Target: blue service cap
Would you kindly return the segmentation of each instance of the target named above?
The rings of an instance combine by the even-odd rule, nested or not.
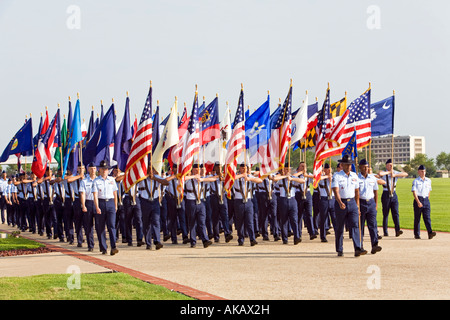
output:
[[[419,170],[426,170],[426,169],[424,165],[420,165],[418,169]]]
[[[368,166],[369,165],[366,159],[362,159],[359,163],[359,165]]]

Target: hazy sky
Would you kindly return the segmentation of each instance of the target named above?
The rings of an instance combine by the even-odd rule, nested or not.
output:
[[[373,102],[386,98],[396,91],[395,134],[426,136],[426,153],[434,158],[440,151],[450,152],[450,140],[443,136],[450,114],[447,99],[450,65],[450,1],[437,1],[326,0],[293,1],[273,0],[173,1],[140,0],[52,1],[0,0],[0,153],[23,123],[25,116],[32,113],[36,133],[40,114],[48,106],[51,118],[61,102],[61,113],[67,113],[68,95],[74,100],[79,91],[83,117],[88,121],[92,105],[98,113],[102,98],[106,110],[114,97],[118,116],[121,120],[127,90],[131,96],[131,112],[140,118],[151,79],[153,84],[154,104],[160,100],[161,116],[166,116],[177,95],[181,111],[185,101],[190,112],[197,83],[200,101],[204,95],[208,103],[218,94],[221,119],[228,100],[234,117],[242,82],[245,94],[244,102],[253,110],[265,101],[269,89],[271,96],[271,111],[275,109],[279,98],[285,98],[292,77],[294,107],[299,108],[308,89],[310,102],[317,97],[321,106],[329,81],[332,101],[340,100],[348,92],[349,103],[365,91],[371,81]],[[379,23],[379,29],[368,29],[367,21]],[[67,9],[72,5],[79,9],[79,17]],[[373,4],[380,14],[367,9]]]

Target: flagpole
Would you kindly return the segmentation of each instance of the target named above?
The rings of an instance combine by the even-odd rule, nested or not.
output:
[[[392,168],[394,165],[394,131],[392,131],[392,138],[391,142],[392,148]],[[393,194],[394,190],[394,178],[392,175],[392,180],[391,189],[390,191],[391,195]],[[393,90],[393,96],[395,96],[395,90]],[[389,179],[389,177],[386,178]]]

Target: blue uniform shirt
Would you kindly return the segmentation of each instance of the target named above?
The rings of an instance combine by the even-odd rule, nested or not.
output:
[[[278,181],[279,191],[279,196],[285,198],[283,197],[287,197],[287,192],[289,192],[290,197],[295,197],[296,187],[295,188],[295,183],[294,181],[290,181],[290,187],[288,184],[289,184],[289,180],[288,182],[287,178],[285,178]],[[288,191],[288,186],[289,186],[289,190]],[[297,177],[291,176],[295,178]]]
[[[418,177],[413,181],[412,186],[412,190],[410,191],[415,191],[418,197],[422,197],[426,198],[430,195],[429,194],[432,189],[431,184],[431,179],[427,178],[426,176],[424,180],[422,178]]]
[[[154,180],[149,179],[151,178],[147,178],[138,183],[138,185],[139,197],[147,200],[158,199],[159,195],[159,191],[158,189],[159,185],[160,185],[158,181]],[[155,174],[154,177],[161,179],[163,178],[160,176]],[[150,192],[152,193],[150,197]]]
[[[233,185],[234,193],[234,199],[238,199],[240,200],[244,199],[245,192],[247,192],[247,196],[246,199],[251,199],[253,194],[252,182],[248,181],[246,182],[244,178],[240,178],[235,180]],[[250,175],[247,177],[251,177]]]
[[[85,200],[94,200],[93,194],[92,191],[93,181],[94,183],[95,177],[93,180],[88,174],[81,182],[79,192],[84,192],[85,194]]]
[[[366,178],[360,173],[358,174],[359,182],[360,199],[367,200],[373,199],[374,197],[374,190],[378,190],[378,186],[377,179],[373,174],[368,174]]]
[[[393,192],[394,191],[396,190],[396,185],[398,178],[396,177],[393,179],[389,173],[388,175],[382,176],[381,179],[387,182],[383,186],[383,191],[391,191],[388,189],[388,185],[390,189],[391,188],[392,188],[392,184],[394,184]],[[400,173],[399,171],[395,171],[394,169],[393,173],[396,174]],[[389,182],[389,185],[388,184]]]
[[[338,188],[341,199],[355,198],[355,190],[359,188],[358,177],[356,173],[351,171],[348,176],[343,170],[334,174],[331,186],[333,188]]]
[[[117,187],[115,179],[113,177],[107,176],[105,180],[100,176],[94,180],[92,187],[92,192],[94,193],[98,193],[98,199],[108,200],[114,198],[114,192],[117,191]]]

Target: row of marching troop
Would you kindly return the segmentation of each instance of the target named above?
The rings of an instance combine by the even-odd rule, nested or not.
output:
[[[226,244],[233,240],[233,227],[236,231],[238,245],[243,246],[246,237],[252,246],[258,245],[257,238],[262,236],[262,241],[270,241],[269,236],[283,244],[288,244],[288,238],[293,236],[293,244],[298,245],[302,240],[303,222],[311,241],[319,236],[321,242],[328,242],[329,229],[334,228],[336,251],[339,257],[343,255],[343,234],[345,228],[353,242],[356,257],[367,253],[363,246],[364,226],[368,226],[372,255],[382,250],[377,241],[383,237],[378,233],[376,217],[378,184],[382,185],[386,194],[392,190],[395,196],[396,179],[406,174],[394,171],[389,160],[385,170],[376,175],[370,174],[367,160],[359,161],[359,175],[349,169],[354,161],[344,155],[334,173],[328,164],[324,164],[322,177],[317,189],[311,195],[310,188],[314,177],[307,170],[306,163],[302,162],[294,171],[287,162],[283,170],[262,180],[259,176],[257,167],[253,172],[244,164],[240,164],[229,199],[223,185],[223,172],[217,162],[212,172],[208,174],[202,164],[194,163],[191,173],[185,178],[183,191],[178,187],[179,181],[172,171],[159,175],[154,171],[125,193],[123,186],[124,173],[102,160],[98,166],[91,162],[86,168],[80,164],[76,175],[68,171],[63,180],[59,171],[54,175],[51,168],[47,168],[45,176],[40,180],[32,173],[22,173],[8,179],[4,170],[0,182],[2,223],[5,222],[4,208],[8,225],[15,226],[22,231],[27,231],[51,238],[81,247],[86,243],[89,252],[94,250],[94,226],[100,252],[105,255],[108,249],[107,236],[108,231],[111,256],[118,253],[117,243],[121,237],[121,242],[133,247],[133,237],[137,246],[159,250],[168,239],[174,244],[181,242],[195,249],[198,237],[205,249],[214,242],[220,242],[222,232]],[[392,206],[392,213],[397,237],[402,234],[398,220],[398,207]],[[384,236],[388,236],[387,215],[383,214],[383,226]],[[184,196],[180,202],[180,190]],[[173,169],[176,173],[176,163]]]

